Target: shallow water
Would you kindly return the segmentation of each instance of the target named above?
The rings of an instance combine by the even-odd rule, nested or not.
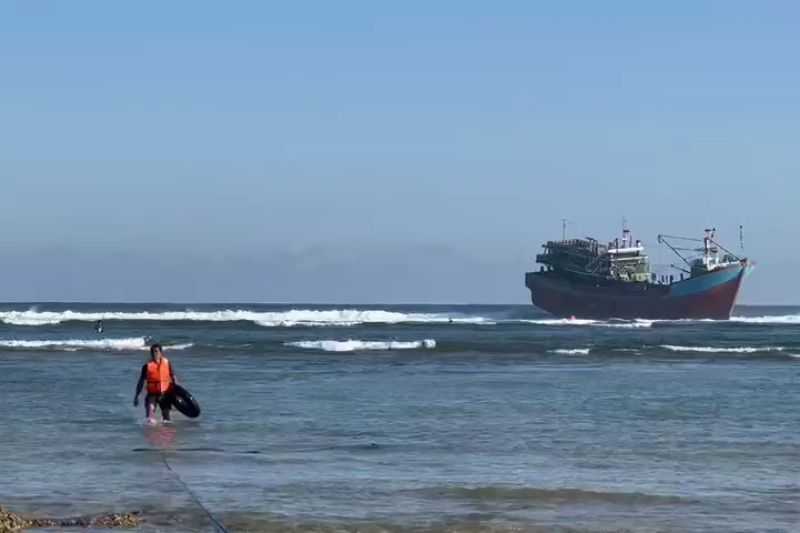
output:
[[[0,396],[4,405],[0,443],[0,502],[13,510],[56,516],[143,509],[148,520],[142,530],[189,531],[213,529],[198,501],[230,530],[460,530],[553,529],[660,531],[792,531],[800,528],[800,390],[800,308],[739,308],[733,322],[565,321],[551,319],[528,307],[199,306],[25,305],[0,305]],[[145,357],[146,336],[163,342],[180,378],[202,403],[203,415],[195,421],[176,416],[174,425],[145,427],[142,409],[131,406],[135,382]],[[102,335],[93,330],[96,319],[104,319]]]

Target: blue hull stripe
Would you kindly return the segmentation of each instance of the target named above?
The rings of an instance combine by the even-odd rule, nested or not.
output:
[[[721,270],[673,284],[670,291],[670,296],[689,296],[707,292],[719,286],[735,280],[741,274],[744,267],[740,265],[735,265]]]

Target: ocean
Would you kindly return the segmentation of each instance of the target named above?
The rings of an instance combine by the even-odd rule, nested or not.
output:
[[[184,304],[17,304],[0,304],[0,505],[19,513],[63,517],[111,512],[142,511],[142,531],[215,531],[215,520],[227,531],[705,531],[799,531],[800,522],[800,307],[738,307],[731,321],[606,321],[553,319],[529,306],[452,306]],[[134,389],[150,341],[160,341],[180,380],[196,396],[204,411],[198,419],[176,418],[172,425],[145,426],[143,409],[132,405]]]

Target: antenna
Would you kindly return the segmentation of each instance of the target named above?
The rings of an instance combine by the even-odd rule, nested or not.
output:
[[[739,227],[739,232],[740,250],[743,251],[744,251],[743,237],[743,225],[740,224]]]
[[[566,218],[562,218],[562,240],[566,240],[566,232],[567,222],[568,222]]]
[[[627,226],[627,219],[624,215],[622,218],[622,236],[623,248],[626,248],[633,245],[630,233]]]

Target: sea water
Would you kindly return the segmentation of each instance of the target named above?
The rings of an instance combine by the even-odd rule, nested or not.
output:
[[[8,304],[0,306],[0,504],[17,512],[64,517],[119,511],[143,511],[143,531],[213,531],[212,516],[231,531],[319,530],[418,531],[797,531],[800,519],[800,308],[740,307],[731,321],[604,321],[555,319],[526,306],[416,306]],[[145,425],[143,405],[132,406],[135,385],[151,341],[161,342],[180,380],[198,398],[204,413],[194,421],[175,414],[173,424]]]

